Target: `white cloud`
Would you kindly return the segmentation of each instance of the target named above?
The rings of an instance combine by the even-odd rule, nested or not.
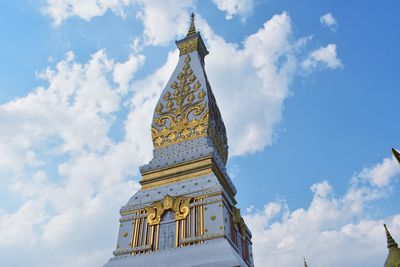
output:
[[[324,14],[326,15],[321,16],[320,21],[322,25],[327,27],[333,31],[335,31],[338,25],[337,21],[334,16],[330,13]]]
[[[397,161],[394,157],[390,159],[388,158],[386,159],[381,163],[374,166],[373,167],[364,169],[360,176],[363,179],[369,181],[377,186],[381,187],[386,186],[391,183],[391,179],[400,173],[400,169]]]
[[[239,16],[245,19],[247,17],[252,14],[253,8],[253,0],[213,0],[219,10],[224,11],[226,15],[225,16],[226,19],[231,19],[235,16]]]
[[[55,25],[59,25],[64,21],[72,17],[78,17],[89,22],[92,18],[104,15],[109,10],[121,16],[124,16],[124,9],[131,7],[135,8],[136,18],[142,22],[143,26],[143,40],[145,45],[162,45],[166,44],[178,35],[183,35],[187,30],[189,18],[189,8],[193,6],[195,0],[153,0],[149,1],[145,0],[87,0],[83,1],[79,0],[47,0],[42,12],[48,15],[53,19]]]
[[[1,178],[7,181],[11,193],[20,198],[21,204],[15,211],[1,210],[0,215],[0,266],[25,266],[33,262],[38,266],[65,266],[74,257],[74,266],[99,266],[107,260],[115,244],[116,231],[118,224],[118,210],[138,188],[138,183],[127,179],[137,172],[139,164],[149,158],[150,150],[139,154],[143,141],[127,136],[117,144],[108,134],[115,115],[121,108],[121,103],[126,97],[128,87],[135,72],[143,62],[143,56],[130,56],[127,61],[114,63],[102,49],[91,56],[88,62],[83,64],[76,61],[71,51],[53,68],[48,68],[39,75],[49,86],[37,88],[26,96],[0,106],[0,125],[3,130],[0,141],[4,153],[0,160]],[[23,243],[25,257],[8,257],[10,251],[18,249]],[[124,133],[130,131],[128,122]],[[12,175],[6,178],[5,173]]]
[[[128,60],[126,62],[120,63],[116,63],[114,67],[113,78],[114,82],[118,83],[120,86],[120,90],[125,93],[127,93],[129,87],[129,83],[134,77],[134,73],[143,65],[144,61],[144,56],[140,55],[138,56],[130,56]]]
[[[386,237],[383,227],[384,222],[389,224],[392,233],[400,233],[400,214],[388,217],[383,220],[370,218],[368,211],[374,206],[372,201],[383,198],[388,194],[376,194],[383,191],[382,185],[375,184],[374,178],[370,176],[370,180],[358,179],[354,180],[344,195],[340,197],[335,197],[332,186],[326,181],[314,185],[310,188],[314,194],[311,202],[308,208],[291,211],[285,202],[272,202],[265,205],[263,210],[249,214],[245,218],[253,234],[253,247],[256,265],[283,267],[301,265],[302,257],[305,256],[310,266],[321,266],[328,267],[341,266],[370,267],[383,265],[387,254]],[[356,176],[362,178],[373,170],[379,169],[392,159],[384,159],[383,162],[371,168],[365,169]],[[389,181],[393,182],[395,177],[398,177],[400,167],[396,164],[397,172],[391,172]],[[387,183],[387,187],[391,184]]]
[[[55,24],[58,25],[68,18],[75,16],[79,17],[89,22],[93,17],[100,16],[104,15],[109,9],[116,13],[123,15],[123,8],[127,6],[131,1],[129,0],[87,0],[83,1],[77,0],[47,0],[47,5],[43,9],[43,13],[50,15],[53,19]]]
[[[187,32],[189,23],[189,8],[193,6],[195,0],[171,0],[167,1],[163,0],[148,1],[143,0],[137,1],[140,9],[137,13],[137,18],[141,20],[144,26],[144,32],[143,32],[145,44],[156,45],[161,45],[166,44],[177,36],[181,36]]]
[[[326,181],[323,182],[318,184],[316,184],[312,185],[311,190],[315,195],[316,196],[324,198],[328,196],[332,191],[332,186]]]
[[[290,95],[289,86],[296,72],[297,64],[295,53],[298,43],[292,36],[291,21],[287,13],[273,16],[257,33],[252,34],[243,41],[243,48],[239,48],[236,44],[227,42],[222,38],[214,34],[210,28],[199,19],[199,25],[209,46],[210,54],[206,59],[206,70],[228,131],[228,140],[230,148],[230,155],[241,155],[263,150],[265,146],[272,144],[274,130],[281,119],[284,100]]]
[[[312,51],[309,55],[302,63],[302,65],[303,69],[307,71],[320,68],[326,68],[334,70],[334,69],[338,69],[343,67],[343,65],[340,59],[338,58],[336,48],[336,44],[328,44],[327,46],[319,48],[319,49]]]

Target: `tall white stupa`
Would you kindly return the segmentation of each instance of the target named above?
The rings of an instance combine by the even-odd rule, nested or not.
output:
[[[225,127],[205,71],[205,57],[208,53],[200,34],[196,32],[193,13],[189,30],[185,38],[176,42],[180,52],[179,61],[170,79],[166,85],[155,108],[151,129],[154,148],[153,157],[150,163],[141,167],[141,188],[120,211],[119,230],[118,239],[114,256],[103,267],[163,266],[184,267],[192,266],[225,267],[249,267],[254,266],[253,262],[251,234],[236,206],[236,189],[226,171],[226,164],[228,156],[228,147]]]

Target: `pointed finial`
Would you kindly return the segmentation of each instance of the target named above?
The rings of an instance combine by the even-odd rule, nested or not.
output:
[[[389,248],[394,247],[398,247],[398,245],[393,238],[387,228],[386,224],[384,224],[384,226],[387,238],[387,247]]]
[[[400,151],[399,153],[396,149],[392,148],[392,152],[395,157],[400,164]]]
[[[197,34],[196,33],[195,25],[194,23],[195,15],[192,11],[191,18],[191,22],[187,35],[187,37],[193,35]]]
[[[304,267],[308,267],[305,257],[303,257],[304,261]]]

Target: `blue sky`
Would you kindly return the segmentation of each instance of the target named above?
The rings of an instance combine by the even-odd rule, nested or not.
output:
[[[381,223],[385,220],[400,239],[399,167],[390,154],[391,147],[400,147],[397,103],[400,98],[399,51],[399,22],[395,12],[400,6],[396,1],[325,1],[261,0],[169,1],[86,1],[17,1],[3,0],[0,4],[0,128],[3,133],[0,142],[3,152],[0,161],[0,266],[29,266],[11,250],[27,242],[27,257],[41,266],[65,265],[73,258],[78,258],[78,266],[97,266],[109,258],[115,244],[118,210],[138,188],[138,167],[151,157],[150,121],[155,102],[177,59],[175,43],[187,30],[190,11],[197,13],[197,26],[207,43],[210,53],[206,60],[206,70],[227,126],[231,155],[228,168],[238,189],[238,201],[253,232],[256,264],[261,267],[273,262],[283,267],[301,263],[302,256],[307,256],[312,266],[375,266],[384,262],[386,251]],[[316,247],[330,233],[336,238],[324,250],[310,245],[310,250],[299,249],[303,237],[312,236]],[[80,244],[89,244],[94,240],[101,240],[85,254],[79,251]],[[345,253],[346,248],[358,247],[359,257],[353,258]],[[85,226],[97,220],[103,221],[96,231]],[[44,260],[46,249],[60,255]],[[327,257],[338,243],[343,249]],[[324,218],[324,208],[332,212],[332,217]],[[358,239],[368,240],[364,251]],[[69,237],[77,232],[85,232],[80,238]],[[60,244],[72,247],[61,253]],[[247,97],[242,103],[234,95]],[[311,226],[306,229],[296,218]],[[273,251],[264,255],[261,251]],[[88,212],[94,216],[84,216]]]

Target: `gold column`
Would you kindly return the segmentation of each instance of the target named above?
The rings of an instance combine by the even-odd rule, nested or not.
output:
[[[139,218],[136,218],[135,221],[134,231],[133,236],[132,247],[135,247],[136,246],[137,238],[138,230],[138,226]]]
[[[186,236],[186,219],[183,219],[182,222],[183,229],[182,230],[182,235],[181,239],[184,239]]]
[[[192,210],[190,208],[189,210],[189,214],[186,220],[187,222],[187,236],[190,237],[191,235],[191,223],[192,219],[191,221]]]
[[[179,245],[179,225],[180,221],[176,221],[176,247],[180,246]]]
[[[155,250],[158,251],[159,245],[159,235],[160,225],[158,225],[160,224],[156,225],[156,233],[155,246]]]
[[[199,218],[200,224],[200,235],[201,237],[204,233],[204,208],[203,204],[201,205],[200,206],[200,214]],[[201,201],[203,200],[202,198]]]
[[[142,222],[142,218],[137,219],[139,220],[138,225],[138,229],[137,233],[138,231],[137,235],[136,246],[140,246],[141,238],[141,234]]]
[[[194,226],[194,236],[198,236],[198,214],[197,216],[198,210],[196,205],[193,209],[194,209],[194,222],[193,220],[194,224],[193,222]]]
[[[143,223],[144,227],[143,228],[144,232],[143,243],[142,241],[143,245],[147,245],[148,244],[147,241],[147,233],[149,230],[149,225],[146,220],[146,219],[147,218],[143,219]]]
[[[155,226],[150,226],[150,238],[149,243],[151,248],[150,251],[151,251],[155,250],[153,248],[154,230]]]

